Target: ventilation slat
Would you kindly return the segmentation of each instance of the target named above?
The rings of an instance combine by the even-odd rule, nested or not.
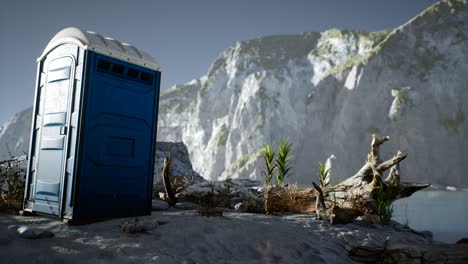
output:
[[[46,114],[44,115],[44,119],[43,126],[52,126],[61,125],[65,125],[66,121],[66,113],[54,113],[50,114]]]
[[[112,76],[132,81],[147,85],[153,85],[154,78],[154,74],[150,72],[141,71],[137,69],[130,67],[125,67],[124,65],[117,63],[113,63],[110,61],[103,59],[98,59],[96,66],[96,70],[99,72],[111,75]]]
[[[68,80],[70,76],[70,67],[64,67],[66,68],[55,69],[48,72],[47,81],[49,83],[57,81]]]
[[[60,136],[62,137],[52,138],[43,138],[41,144],[41,150],[62,150],[64,146],[64,136]]]

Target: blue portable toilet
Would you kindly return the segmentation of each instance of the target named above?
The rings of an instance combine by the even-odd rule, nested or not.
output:
[[[153,58],[146,53],[128,44],[91,32],[85,32],[75,28],[68,28],[61,31],[51,40],[38,60],[37,76],[28,164],[24,208],[24,212],[35,212],[48,214],[71,220],[135,216],[151,214],[151,204],[160,81],[160,68]]]

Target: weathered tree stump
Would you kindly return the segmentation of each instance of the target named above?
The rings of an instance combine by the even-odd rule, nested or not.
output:
[[[344,224],[348,223],[358,216],[362,215],[363,213],[357,209],[349,208],[341,208],[335,204],[332,204],[330,208],[327,209],[324,199],[323,193],[321,188],[313,182],[313,186],[317,193],[315,205],[315,210],[316,214],[319,219],[326,219],[332,224]]]
[[[385,161],[381,161],[379,148],[383,143],[389,140],[389,137],[378,138],[377,136],[372,135],[371,149],[368,155],[366,163],[356,174],[336,185],[320,188],[320,192],[315,188],[298,189],[295,194],[288,194],[295,196],[297,203],[292,205],[289,203],[285,202],[286,192],[283,188],[275,187],[267,188],[265,195],[269,199],[265,204],[266,211],[271,213],[288,211],[295,212],[309,212],[317,210],[314,204],[318,195],[323,196],[323,201],[318,197],[318,204],[322,207],[318,209],[318,214],[323,214],[324,218],[329,219],[331,214],[335,214],[335,222],[344,220],[355,214],[373,213],[377,212],[376,196],[379,191],[387,205],[398,199],[408,197],[417,191],[430,186],[430,184],[409,183],[400,181],[399,167],[399,163],[407,157],[400,150],[390,159]],[[387,178],[384,180],[383,175],[386,170],[390,170]]]

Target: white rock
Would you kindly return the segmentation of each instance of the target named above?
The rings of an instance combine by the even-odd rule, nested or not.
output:
[[[240,211],[242,207],[243,203],[238,203],[236,204],[235,204],[234,208],[236,211]]]
[[[18,234],[21,236],[21,237],[30,239],[45,238],[52,237],[55,235],[50,231],[42,228],[38,228],[29,226],[22,226],[17,229]]]
[[[457,191],[457,188],[453,186],[448,186],[445,188],[449,191]]]

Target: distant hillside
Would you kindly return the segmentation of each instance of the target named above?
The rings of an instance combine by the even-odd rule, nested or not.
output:
[[[5,160],[10,158],[10,154],[16,156],[23,155],[28,152],[28,149],[30,137],[30,131],[32,112],[32,107],[22,111],[13,116],[7,123],[3,124],[0,128],[0,160]]]

